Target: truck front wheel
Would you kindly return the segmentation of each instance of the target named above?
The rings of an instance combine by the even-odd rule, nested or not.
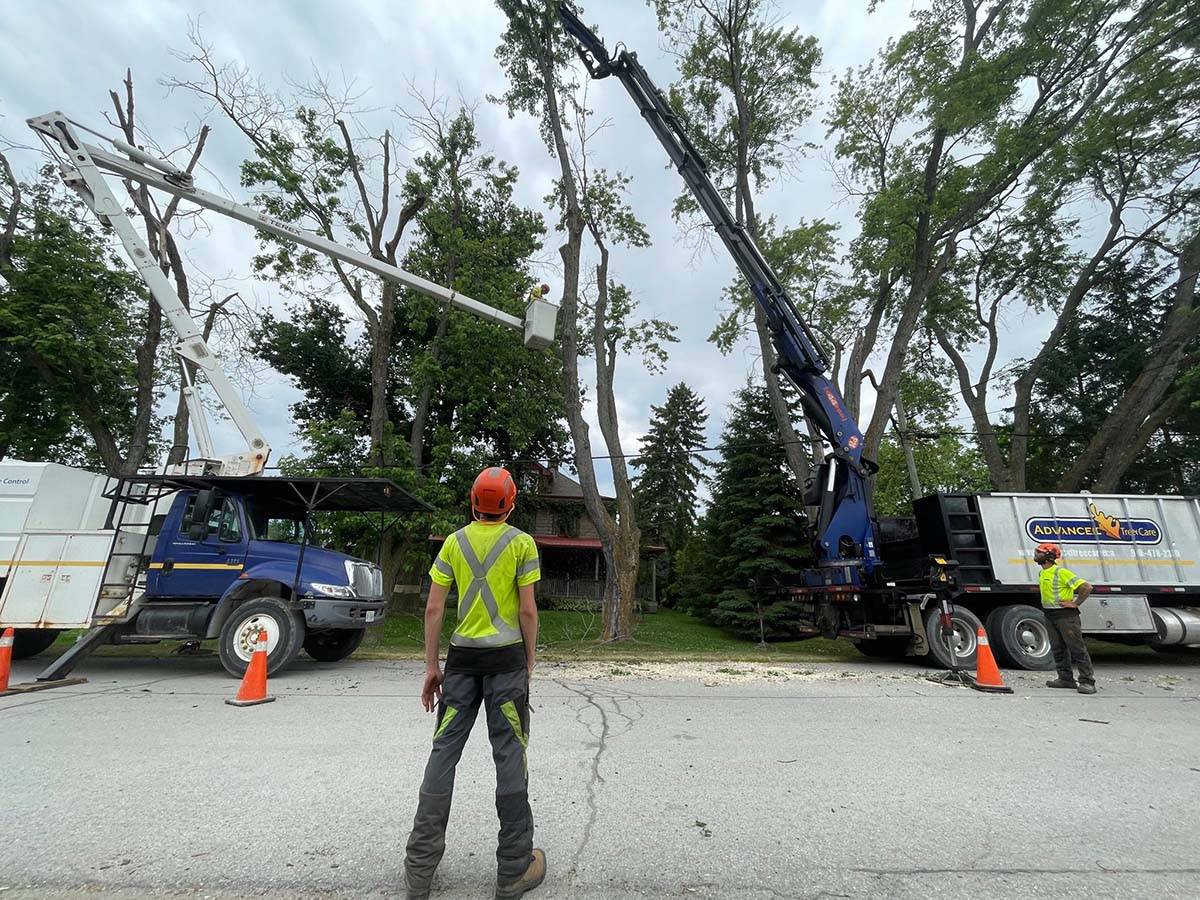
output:
[[[337,662],[349,656],[361,645],[366,629],[331,629],[310,631],[304,639],[303,649],[310,657],[320,662]]]
[[[268,663],[268,674],[275,674],[291,663],[303,645],[305,628],[302,616],[281,599],[274,597],[264,597],[246,601],[233,610],[222,627],[218,642],[219,657],[224,668],[232,675],[239,678],[244,675],[257,644],[259,634],[265,631],[267,635]]]
[[[12,650],[12,659],[23,659],[35,656],[50,647],[56,640],[61,633],[61,629],[15,629]]]
[[[1049,671],[1055,668],[1045,618],[1040,609],[1025,605],[1009,605],[994,609],[988,614],[986,629],[999,663],[1003,665],[1034,671]]]

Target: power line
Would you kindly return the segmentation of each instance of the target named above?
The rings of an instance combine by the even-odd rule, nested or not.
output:
[[[917,440],[934,440],[944,437],[969,437],[990,436],[1023,437],[1053,440],[1072,436],[1072,432],[1042,432],[980,431],[961,429],[910,429],[904,433]],[[700,447],[679,451],[677,455],[690,457],[708,453],[719,453],[796,445],[826,444],[826,439],[809,437],[792,440],[782,440],[747,442]],[[415,468],[407,466],[369,466],[351,467],[325,466],[308,462],[310,468],[328,468],[346,471],[362,472],[391,468]],[[590,458],[594,461],[619,459],[630,461],[636,466],[636,461],[645,455],[641,453],[624,453],[620,454],[592,454]],[[508,465],[523,464],[546,465],[546,458],[518,457],[503,461]],[[446,464],[429,463],[414,467],[419,470],[451,467]],[[1183,437],[1200,437],[1200,432],[1182,431],[1172,431],[1173,434]],[[892,428],[892,433],[899,436],[900,432]]]

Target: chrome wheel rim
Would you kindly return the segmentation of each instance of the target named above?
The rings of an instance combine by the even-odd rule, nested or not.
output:
[[[233,649],[238,658],[244,662],[249,663],[255,650],[258,649],[259,635],[265,631],[267,635],[267,654],[273,653],[281,638],[281,628],[279,623],[272,615],[265,613],[254,613],[243,620],[238,626],[235,632]]]
[[[1050,644],[1047,630],[1044,622],[1032,616],[1026,616],[1018,620],[1015,626],[1016,643],[1022,656],[1032,659],[1040,659],[1050,654]]]

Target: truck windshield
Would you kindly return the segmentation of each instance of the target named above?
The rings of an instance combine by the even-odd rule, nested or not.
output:
[[[263,509],[251,504],[247,504],[247,515],[253,539],[299,544],[305,542],[305,526],[302,519],[293,515],[284,514],[274,510]]]

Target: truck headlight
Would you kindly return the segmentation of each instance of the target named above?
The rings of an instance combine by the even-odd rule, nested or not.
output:
[[[311,586],[314,591],[328,596],[346,599],[355,599],[356,595],[352,587],[348,585],[336,585],[330,584],[312,583]]]

